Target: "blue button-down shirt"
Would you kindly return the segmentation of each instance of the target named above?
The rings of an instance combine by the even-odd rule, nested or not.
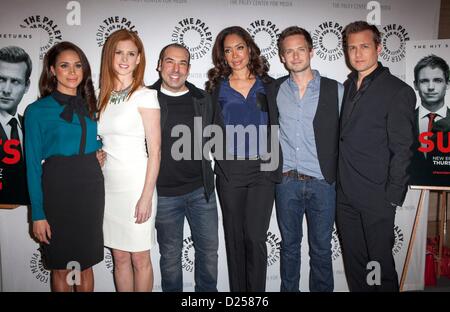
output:
[[[302,98],[300,98],[299,88],[291,76],[281,84],[277,97],[277,104],[279,111],[280,133],[280,139],[283,155],[283,173],[292,170],[296,170],[300,173],[318,178],[319,179],[324,179],[319,163],[317,153],[313,124],[314,119],[318,105],[320,92],[320,73],[314,69],[313,74],[313,79],[308,83],[307,88]]]

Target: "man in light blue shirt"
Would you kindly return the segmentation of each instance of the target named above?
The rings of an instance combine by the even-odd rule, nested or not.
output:
[[[279,111],[280,139],[283,155],[283,180],[276,188],[276,208],[278,222],[282,238],[281,249],[281,291],[299,291],[303,214],[307,217],[310,261],[310,270],[309,287],[310,291],[333,291],[334,286],[331,253],[331,240],[335,216],[336,195],[335,187],[337,164],[339,117],[340,105],[343,94],[343,86],[336,81],[320,76],[319,72],[311,69],[310,61],[313,56],[311,35],[305,30],[295,26],[284,29],[279,38],[278,45],[281,59],[290,74],[279,79],[273,84],[277,95],[277,106]]]

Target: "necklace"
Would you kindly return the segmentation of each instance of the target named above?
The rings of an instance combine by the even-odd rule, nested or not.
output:
[[[125,101],[128,96],[129,92],[131,88],[132,84],[129,85],[129,86],[124,89],[119,91],[114,91],[114,89],[111,93],[109,101],[112,104],[119,104]]]

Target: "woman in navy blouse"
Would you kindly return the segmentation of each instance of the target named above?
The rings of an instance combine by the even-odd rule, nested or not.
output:
[[[222,30],[216,38],[212,54],[214,68],[209,70],[206,88],[212,95],[216,113],[215,122],[220,125],[225,133],[226,142],[224,147],[225,155],[216,155],[217,189],[222,210],[227,256],[230,287],[230,291],[265,291],[267,260],[266,238],[274,201],[274,183],[279,181],[281,177],[280,167],[276,166],[275,170],[265,171],[262,166],[268,159],[269,149],[270,126],[277,124],[276,106],[270,85],[273,80],[267,73],[269,68],[266,59],[260,55],[260,50],[247,31],[237,25]]]
[[[103,238],[102,229],[104,202],[104,190],[103,175],[95,154],[101,145],[97,138],[97,125],[95,120],[96,108],[96,100],[92,83],[90,66],[86,57],[80,48],[69,42],[61,42],[52,47],[45,56],[39,87],[41,98],[27,107],[25,114],[25,127],[26,133],[25,142],[27,174],[32,210],[33,233],[42,245],[43,258],[45,266],[52,271],[52,291],[92,291],[94,284],[92,266],[103,260]]]

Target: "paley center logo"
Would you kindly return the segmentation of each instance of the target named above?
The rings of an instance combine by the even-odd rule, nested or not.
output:
[[[55,44],[59,42],[63,41],[62,33],[57,23],[52,19],[46,16],[40,15],[32,15],[24,19],[20,25],[21,28],[40,29],[44,31],[48,37],[46,41],[43,36],[41,40],[40,55],[40,59],[42,60],[46,52]]]
[[[188,236],[190,237],[186,237],[183,241],[182,258],[182,268],[188,272],[193,272],[194,266],[194,247],[193,243],[192,236]]]
[[[98,47],[102,47],[109,36],[114,32],[121,29],[126,29],[137,33],[136,27],[129,18],[120,16],[111,16],[106,18],[105,18],[99,26],[96,33],[96,40]]]
[[[261,19],[252,22],[247,28],[247,30],[260,48],[262,55],[268,60],[277,55],[277,40],[280,34],[280,31],[276,24],[269,20]]]
[[[40,249],[36,249],[32,254],[30,261],[30,271],[37,280],[44,284],[48,284],[50,279],[50,271],[44,268],[44,267],[41,256],[41,251]]]
[[[179,21],[174,28],[173,33],[172,31],[171,41],[178,43],[186,47],[189,51],[191,55],[191,59],[195,60],[199,59],[203,57],[211,50],[213,43],[212,34],[209,28],[206,23],[202,20],[197,18],[190,17],[186,17]]]
[[[115,272],[114,271],[114,264],[112,255],[110,250],[109,249],[105,249],[104,256],[104,263],[107,270],[111,273]]]
[[[279,236],[269,231],[267,234],[266,242],[267,248],[267,266],[270,266],[276,263],[279,259],[280,258],[281,240]]]
[[[334,227],[332,235],[332,239],[331,241],[332,249],[331,247],[332,253],[332,259],[333,261],[337,259],[341,256],[342,252],[338,234],[336,228]]]
[[[339,60],[344,54],[342,43],[342,36],[343,26],[337,22],[333,21],[327,21],[320,24],[312,33],[313,47],[316,55],[321,59],[325,61],[331,62]]]
[[[395,24],[390,24],[383,27],[382,32],[382,46],[383,48],[380,56],[383,61],[395,63],[399,62],[405,58],[406,54],[406,42],[410,40],[409,34],[407,30],[403,25]]]
[[[403,247],[404,243],[404,235],[402,229],[397,225],[395,225],[394,230],[394,236],[395,236],[394,240],[394,244],[392,252],[394,256],[395,255],[401,251]]]

